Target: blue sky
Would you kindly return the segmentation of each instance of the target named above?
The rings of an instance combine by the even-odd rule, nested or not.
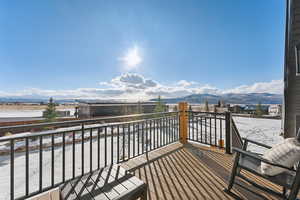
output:
[[[180,96],[192,93],[249,92],[265,92],[280,93],[282,90],[284,42],[285,1],[263,0],[191,0],[185,1],[137,0],[119,1],[89,0],[85,1],[67,0],[40,1],[36,0],[18,1],[5,0],[0,2],[0,96],[55,96],[59,98],[75,97],[80,98],[147,98],[160,94],[167,97]]]

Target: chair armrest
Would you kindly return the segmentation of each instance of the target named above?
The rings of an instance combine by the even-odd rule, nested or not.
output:
[[[241,138],[246,142],[247,142],[258,145],[259,146],[261,146],[269,149],[272,148],[272,147],[262,143],[249,139],[245,138]]]
[[[244,156],[247,156],[260,161],[271,165],[273,166],[282,168],[290,171],[294,171],[295,173],[295,169],[285,166],[280,164],[274,163],[266,159],[265,159],[262,157],[250,152],[242,150],[243,149],[235,148],[233,146],[233,151],[238,153]]]

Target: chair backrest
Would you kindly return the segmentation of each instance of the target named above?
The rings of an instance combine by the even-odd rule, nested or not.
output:
[[[295,168],[296,166],[296,174],[294,178],[294,182],[299,182],[300,180],[300,161],[296,164]],[[298,142],[300,142],[300,129],[299,127],[296,137]]]
[[[243,145],[243,141],[241,137],[237,127],[233,119],[231,119],[232,121],[232,147],[238,148],[242,149]]]
[[[300,129],[299,127],[296,137],[299,143],[300,143]]]

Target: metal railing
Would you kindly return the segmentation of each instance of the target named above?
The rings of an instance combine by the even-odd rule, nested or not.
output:
[[[231,149],[236,137],[232,137],[233,134],[239,134],[234,132],[234,124],[230,113],[195,112],[183,110],[184,111],[132,115],[91,119],[85,120],[78,120],[63,122],[45,123],[4,127],[0,127],[0,132],[6,131],[31,129],[32,128],[42,130],[46,127],[51,130],[47,130],[31,133],[25,133],[4,137],[0,137],[0,165],[3,160],[8,168],[4,171],[9,173],[1,174],[0,178],[6,179],[9,184],[7,186],[7,191],[11,191],[5,199],[23,199],[29,197],[58,186],[63,183],[85,174],[109,165],[126,161],[130,159],[180,140],[185,137],[190,141],[196,142],[207,145],[225,148],[226,153],[231,153]],[[23,189],[19,188],[21,182]]]
[[[71,126],[66,128],[62,128],[34,133],[24,134],[18,134],[0,138],[0,144],[8,147],[0,151],[0,155],[7,158],[9,162],[9,169],[10,173],[6,176],[9,183],[10,199],[22,199],[33,196],[37,194],[55,187],[67,181],[114,163],[119,163],[172,143],[179,140],[179,125],[178,112],[169,112],[167,113],[161,113],[137,115],[133,115],[118,117],[101,118],[90,120],[78,120],[65,122],[47,123],[6,127],[0,127],[0,131],[5,131],[15,129],[61,126]],[[16,182],[25,182],[23,191],[15,190]],[[99,123],[101,121],[118,121],[128,119],[132,121],[116,122],[111,122],[103,124]]]
[[[230,113],[226,112],[224,113],[204,112],[200,112],[188,111],[188,140],[208,145],[222,148],[226,148],[226,152],[230,153],[231,149],[231,129],[232,131],[231,122],[231,118]]]

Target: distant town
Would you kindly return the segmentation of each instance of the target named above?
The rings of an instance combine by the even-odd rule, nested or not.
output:
[[[134,101],[130,102],[126,101],[106,101],[94,100],[58,101],[54,100],[56,109],[57,118],[77,118],[82,119],[99,117],[112,116],[127,115],[134,114],[151,113],[155,112],[158,102],[164,105],[163,111],[178,111],[177,103],[169,103],[163,99],[154,99],[150,101]],[[282,104],[264,104],[259,102],[255,104],[237,104],[227,103],[223,100],[219,100],[215,103],[211,103],[209,100],[204,100],[204,103],[190,103],[189,109],[193,111],[204,112],[214,112],[219,113],[229,111],[237,116],[250,117],[257,117],[281,119],[282,111]],[[35,102],[14,101],[2,102],[0,104],[0,123],[4,123],[25,121],[42,120],[45,118],[45,111],[50,102],[45,101]],[[12,117],[9,112],[25,112],[19,116],[17,113]]]

